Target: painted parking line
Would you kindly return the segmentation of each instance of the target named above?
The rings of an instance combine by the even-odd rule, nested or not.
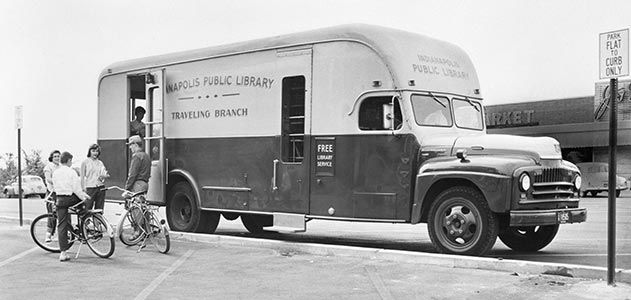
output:
[[[36,250],[41,249],[37,246],[35,247],[20,253],[12,257],[1,262],[0,263],[0,268],[7,264],[8,264],[21,258]]]
[[[364,268],[373,286],[374,286],[382,300],[387,300],[394,299],[394,298],[386,286],[378,272],[374,266],[365,266]]]
[[[554,254],[536,253],[538,254],[534,254],[528,255],[526,254],[502,255],[502,257],[605,257],[609,254],[605,253],[599,254],[600,253],[593,254],[595,253],[589,253],[583,254],[579,253],[567,254]],[[616,253],[616,256],[631,256],[631,253]]]
[[[183,264],[185,260],[193,254],[194,250],[188,250],[185,254],[174,263],[167,269],[157,277],[142,291],[134,299],[139,300],[145,299],[174,271]]]

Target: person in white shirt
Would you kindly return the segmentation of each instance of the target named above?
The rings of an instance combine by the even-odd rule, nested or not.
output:
[[[66,261],[70,259],[66,252],[69,248],[68,241],[68,232],[71,228],[71,223],[70,214],[68,214],[68,207],[76,204],[83,200],[89,199],[89,196],[82,190],[80,180],[78,174],[71,168],[73,155],[68,152],[63,152],[60,159],[61,165],[58,169],[53,172],[52,179],[53,186],[57,197],[56,205],[57,209],[58,227],[57,226],[58,237],[61,253],[59,257],[60,261]]]

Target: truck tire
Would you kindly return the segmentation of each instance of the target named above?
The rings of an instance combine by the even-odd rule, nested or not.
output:
[[[210,233],[215,231],[219,221],[219,213],[207,211],[203,211],[198,207],[196,198],[192,188],[187,182],[178,182],[169,192],[166,213],[167,211],[167,218],[170,228],[175,231]]]
[[[464,255],[484,255],[490,250],[496,241],[499,229],[499,223],[497,217],[490,209],[483,195],[474,188],[463,186],[457,186],[448,189],[439,194],[431,206],[428,219],[428,229],[431,241],[439,252]]]
[[[264,231],[263,227],[272,226],[273,224],[273,217],[267,215],[245,214],[241,214],[241,220],[245,228],[251,233],[261,233]]]
[[[557,233],[560,225],[546,225],[544,226],[507,227],[500,230],[499,235],[500,240],[507,246],[515,251],[528,252],[535,252],[545,247],[553,240]]]

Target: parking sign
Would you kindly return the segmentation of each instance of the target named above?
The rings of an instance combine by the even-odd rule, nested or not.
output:
[[[604,79],[615,78],[629,75],[629,29],[600,33],[599,43],[600,59],[600,79]]]
[[[23,115],[22,110],[23,106],[20,105],[15,107],[15,125],[16,129],[21,129],[23,125]]]

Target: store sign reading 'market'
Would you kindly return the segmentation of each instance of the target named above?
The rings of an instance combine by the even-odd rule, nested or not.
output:
[[[486,120],[487,128],[519,127],[520,126],[532,126],[540,124],[534,121],[533,117],[535,110],[516,110],[514,111],[492,112],[486,114]]]

